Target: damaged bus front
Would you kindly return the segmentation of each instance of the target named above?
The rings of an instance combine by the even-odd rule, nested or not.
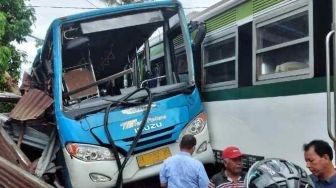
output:
[[[212,162],[213,158],[212,149],[210,148],[206,117],[194,79],[194,72],[190,36],[182,7],[178,2],[163,1],[110,8],[56,19],[52,24],[47,35],[40,59],[41,70],[36,69],[34,76],[43,84],[52,83],[50,88],[46,88],[55,100],[54,106],[57,126],[68,179],[72,187],[109,187],[141,179],[158,174],[161,162],[168,157],[178,152],[178,142],[184,134],[193,134],[197,139],[196,152],[192,155],[204,163]],[[162,36],[164,52],[162,61],[150,64],[151,57],[148,40],[158,35]],[[185,62],[177,62],[174,47],[175,40],[182,40],[187,57]],[[46,75],[52,75],[50,80],[45,80]]]

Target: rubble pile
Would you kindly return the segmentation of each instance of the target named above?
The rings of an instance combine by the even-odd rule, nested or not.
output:
[[[63,187],[60,179],[56,174],[63,166],[56,166],[56,155],[59,150],[59,143],[58,143],[56,126],[54,122],[52,106],[54,100],[45,92],[38,89],[25,90],[23,97],[10,93],[0,93],[0,102],[18,102],[10,113],[1,113],[0,115],[0,187],[25,187],[29,188],[46,187]]]

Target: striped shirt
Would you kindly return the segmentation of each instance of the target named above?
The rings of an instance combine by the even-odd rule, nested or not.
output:
[[[209,188],[244,188],[244,175],[242,175],[238,178],[238,182],[235,183],[230,177],[226,177],[224,172],[222,169],[222,171],[214,175],[211,179],[209,183]]]

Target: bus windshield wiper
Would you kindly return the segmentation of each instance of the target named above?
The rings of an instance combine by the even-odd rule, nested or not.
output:
[[[185,94],[189,94],[193,92],[195,88],[195,85],[187,85],[189,86],[179,87],[181,88],[176,88],[168,90],[158,92],[154,92],[152,93],[153,97],[164,96],[170,95]]]
[[[148,97],[146,96],[145,98],[143,97],[138,98],[137,100],[133,99],[130,99],[126,97],[124,97],[119,100],[103,99],[104,100],[108,102],[109,103],[105,105],[98,106],[92,107],[87,108],[87,110],[83,109],[84,112],[78,112],[80,113],[73,115],[74,119],[78,120],[83,118],[90,114],[101,112],[105,109],[108,104],[111,104],[112,107],[116,106],[121,107],[131,107],[138,106],[144,103],[144,99]],[[78,109],[79,111],[82,109]]]
[[[142,96],[142,94],[137,96],[132,96],[126,99],[126,95],[120,99],[116,99],[102,98],[100,99],[106,101],[106,104],[102,104],[98,106],[90,107],[89,107],[85,109],[79,109],[75,110],[78,112],[71,112],[75,115],[72,115],[76,120],[84,118],[86,115],[96,113],[101,111],[105,109],[107,105],[111,102],[113,103],[113,106],[118,105],[119,107],[123,106],[124,107],[128,107],[137,106],[143,104],[147,98],[147,96],[144,92]],[[195,85],[184,85],[183,87],[164,89],[166,90],[159,90],[155,91],[154,87],[150,89],[152,94],[153,99],[164,98],[168,96],[171,96],[181,94],[189,94],[193,92],[195,88]]]

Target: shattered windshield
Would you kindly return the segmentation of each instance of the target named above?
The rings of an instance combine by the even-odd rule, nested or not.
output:
[[[177,46],[183,45],[183,40],[177,8],[163,8],[158,9],[125,14],[86,19],[80,21],[68,23],[62,26],[62,45],[63,97],[64,105],[71,108],[74,104],[82,103],[88,99],[99,99],[101,98],[110,100],[119,99],[138,88],[147,87],[153,90],[163,92],[168,89],[186,87],[188,81],[188,65],[187,61],[179,61],[181,53],[175,54]],[[149,45],[156,38],[161,38],[158,40],[161,47],[154,52]]]

